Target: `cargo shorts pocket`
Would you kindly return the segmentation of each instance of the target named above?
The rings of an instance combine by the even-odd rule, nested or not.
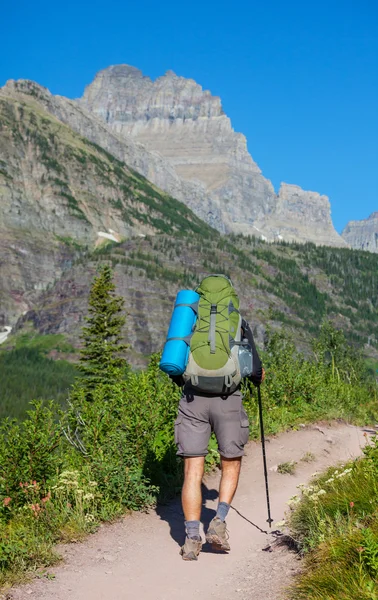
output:
[[[243,447],[248,442],[249,438],[249,420],[247,415],[243,409],[241,416],[240,428],[241,436],[241,443]]]
[[[179,432],[180,426],[182,422],[182,417],[183,416],[179,415],[176,420],[174,424],[174,440],[176,445],[180,444],[179,443]]]

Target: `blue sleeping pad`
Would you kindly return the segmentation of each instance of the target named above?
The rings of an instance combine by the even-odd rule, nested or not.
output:
[[[183,290],[178,292],[168,331],[167,337],[159,367],[163,371],[170,375],[177,376],[183,374],[187,364],[189,353],[189,347],[190,337],[193,331],[197,316],[198,304],[200,296],[195,292],[191,290]]]

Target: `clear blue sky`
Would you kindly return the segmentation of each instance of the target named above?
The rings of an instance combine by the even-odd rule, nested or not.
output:
[[[30,78],[48,87],[52,92],[78,98],[97,71],[112,64],[127,63],[140,68],[145,74],[155,78],[170,69],[183,76],[192,78],[214,94],[221,96],[225,111],[230,117],[235,130],[246,134],[250,152],[266,176],[273,181],[275,189],[283,180],[330,196],[335,227],[340,231],[348,220],[365,218],[378,207],[378,0],[288,0],[242,0],[236,1],[192,0],[188,2],[126,1],[21,1],[3,3],[0,42],[0,86],[9,78]]]

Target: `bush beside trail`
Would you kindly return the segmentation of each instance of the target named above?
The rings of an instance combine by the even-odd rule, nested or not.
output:
[[[152,356],[148,368],[141,372],[132,372],[122,357],[123,301],[115,296],[111,270],[106,265],[95,280],[89,301],[89,316],[82,336],[83,342],[80,373],[70,391],[67,410],[62,410],[55,401],[33,403],[26,419],[22,423],[6,418],[0,422],[0,585],[19,579],[23,572],[56,561],[53,546],[58,541],[76,540],[95,529],[101,521],[113,519],[128,510],[140,510],[156,502],[159,497],[165,500],[177,492],[181,483],[181,461],[177,458],[174,440],[174,423],[180,391],[158,367],[159,356]],[[378,418],[377,389],[374,378],[365,366],[361,356],[348,346],[343,335],[325,323],[315,344],[313,357],[306,357],[296,351],[293,343],[285,332],[270,334],[263,356],[267,376],[263,391],[266,431],[273,434],[301,423],[322,419],[342,418],[360,423],[374,421]],[[245,388],[245,405],[250,417],[252,437],[258,437],[257,407],[254,389]],[[216,465],[219,457],[212,438],[207,463],[209,468]]]

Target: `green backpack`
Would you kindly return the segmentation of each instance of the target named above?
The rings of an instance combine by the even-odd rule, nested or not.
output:
[[[183,376],[185,382],[190,382],[192,389],[211,394],[227,395],[233,392],[240,385],[241,375],[238,356],[241,342],[241,324],[242,320],[239,311],[239,299],[230,280],[224,275],[211,275],[202,280],[196,291],[200,296],[198,307],[198,315],[194,331],[190,341],[190,348],[187,366]]]

